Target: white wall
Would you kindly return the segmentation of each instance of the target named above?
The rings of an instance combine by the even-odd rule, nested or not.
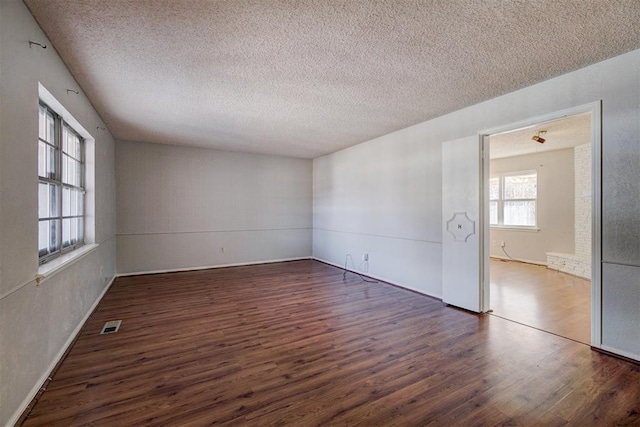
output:
[[[373,275],[386,278],[394,283],[435,295],[441,295],[440,277],[441,215],[440,171],[441,143],[476,134],[482,131],[572,107],[602,100],[603,190],[603,347],[640,359],[640,249],[640,141],[640,49],[632,52],[396,132],[314,160],[314,257],[341,265],[346,253],[371,253],[370,270]]]
[[[560,150],[548,151],[539,153],[491,160],[490,165],[491,174],[533,170],[537,170],[537,186],[538,190],[537,209],[537,225],[538,231],[509,229],[496,227],[490,228],[490,255],[501,258],[508,258],[499,245],[501,241],[505,242],[505,251],[514,259],[542,264],[546,264],[548,252],[574,252],[574,161],[573,148]]]
[[[311,194],[312,164],[310,160],[134,142],[118,141],[116,145],[117,203],[117,247],[118,273],[127,273],[172,270],[289,259],[311,256],[312,198]]]
[[[104,126],[84,94],[68,94],[67,89],[80,89],[22,2],[18,0],[2,0],[0,4],[0,285],[0,425],[12,424],[41,385],[74,333],[115,274],[115,210],[114,141],[108,131],[98,131],[97,126]],[[99,247],[74,263],[52,274],[38,286],[35,280],[38,270],[37,151],[38,129],[38,81],[45,86],[95,139],[95,240]],[[28,40],[46,44],[48,49],[29,47]]]
[[[592,240],[591,236],[592,232],[591,228],[592,218],[592,158],[592,146],[590,143],[574,147],[574,180],[575,184],[574,207],[575,236],[574,251],[576,256],[589,260],[590,264]]]
[[[430,143],[430,136],[422,129],[413,127],[314,160],[313,203],[313,255],[319,259],[343,266],[346,253],[351,253],[358,268],[364,253],[369,253],[369,274],[436,297],[441,295],[441,231],[440,227],[441,209],[441,179],[440,144]]]

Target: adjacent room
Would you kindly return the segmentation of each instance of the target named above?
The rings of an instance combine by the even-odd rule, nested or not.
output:
[[[640,424],[640,5],[636,0],[502,2],[219,0],[6,0],[0,1],[0,426],[181,425],[633,425]]]
[[[490,159],[489,185],[491,306],[493,314],[587,344],[591,343],[591,301],[592,155],[591,115],[586,113],[491,136],[489,141]]]

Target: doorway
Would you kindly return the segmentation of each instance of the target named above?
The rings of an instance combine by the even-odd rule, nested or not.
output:
[[[600,259],[599,242],[599,225],[592,214],[600,209],[599,196],[599,103],[555,114],[483,133],[484,167],[484,259],[483,286],[485,306],[491,314],[587,344],[598,346],[600,324],[599,267],[593,259]]]

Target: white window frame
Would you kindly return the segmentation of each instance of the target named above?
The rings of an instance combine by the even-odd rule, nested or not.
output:
[[[86,141],[74,127],[65,121],[63,117],[59,114],[49,105],[41,99],[39,103],[39,115],[40,108],[44,108],[54,119],[54,130],[53,141],[47,141],[41,138],[39,131],[38,144],[44,143],[47,147],[53,147],[54,159],[54,172],[52,176],[43,176],[38,174],[39,186],[44,183],[55,186],[57,190],[56,211],[55,215],[42,218],[39,217],[38,224],[44,221],[56,221],[58,225],[57,241],[51,241],[53,236],[49,235],[49,246],[51,250],[41,255],[39,248],[39,264],[44,264],[65,254],[80,248],[85,244],[86,208]],[[80,192],[82,196],[81,215],[65,215],[63,204],[65,189],[71,192]],[[67,156],[74,162],[79,162],[80,170],[79,185],[66,182],[63,177],[63,160]],[[68,153],[63,150],[63,128],[77,137],[80,142],[80,153],[79,158],[74,158]],[[65,220],[79,219],[81,219],[77,238],[68,243],[64,241]],[[39,212],[42,201],[38,195]],[[38,161],[40,162],[40,150],[38,150]],[[40,231],[37,238],[40,239]],[[37,247],[40,248],[40,240]]]
[[[491,228],[519,229],[524,230],[538,230],[538,193],[537,189],[538,175],[537,170],[523,170],[525,171],[504,172],[506,173],[491,174],[489,183],[493,179],[498,178],[499,182],[498,193],[499,194],[498,199],[489,199],[489,205],[490,207],[492,202],[497,202],[498,223],[490,223]],[[504,201],[531,201],[535,202],[535,214],[534,218],[535,222],[533,225],[504,225]],[[505,187],[504,181],[506,177],[525,175],[530,175],[533,174],[536,176],[536,198],[510,199],[505,199],[504,195]],[[491,219],[489,215],[489,222]]]

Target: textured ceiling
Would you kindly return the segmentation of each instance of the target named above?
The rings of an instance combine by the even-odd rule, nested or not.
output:
[[[490,137],[490,158],[495,159],[570,148],[591,142],[591,116],[589,112],[537,125],[523,129]],[[547,131],[540,136],[546,140],[543,145],[530,139],[539,131]]]
[[[640,0],[391,0],[232,0],[136,0],[24,0],[115,137],[128,140],[187,145],[312,158],[424,121],[640,47]]]

